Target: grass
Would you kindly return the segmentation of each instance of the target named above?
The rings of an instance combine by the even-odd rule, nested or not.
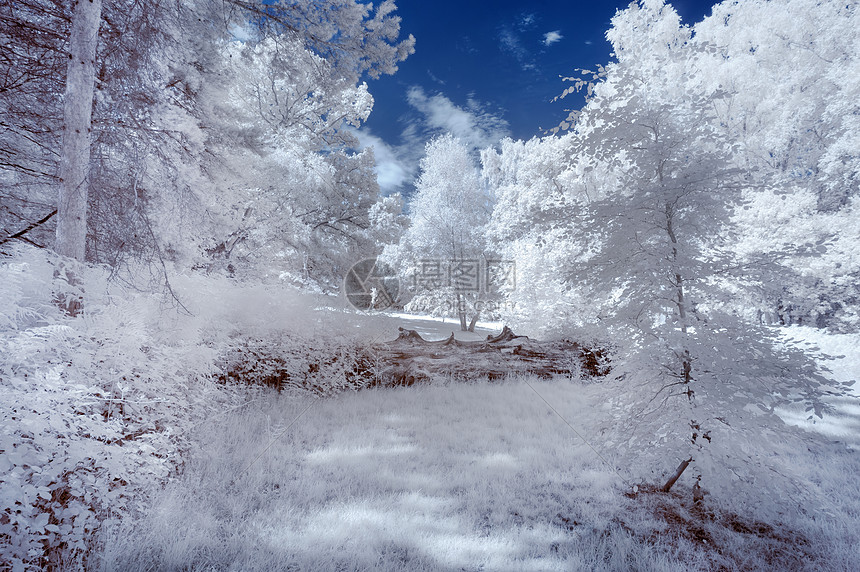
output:
[[[783,418],[803,428],[783,427],[778,421],[738,438],[720,440],[720,469],[751,468],[751,476],[721,498],[715,486],[702,504],[691,503],[690,470],[668,495],[640,485],[640,494],[631,494],[634,473],[660,484],[677,464],[663,449],[640,447],[623,459],[607,442],[624,443],[624,410],[609,410],[608,401],[626,388],[604,383],[515,379],[495,383],[442,380],[410,387],[346,392],[324,399],[239,386],[216,386],[207,381],[220,351],[238,346],[236,334],[297,350],[311,363],[351,340],[366,345],[393,339],[405,317],[361,316],[337,310],[317,312],[318,300],[260,286],[237,288],[232,282],[181,276],[173,282],[197,317],[181,317],[158,308],[147,294],[96,297],[106,287],[100,274],[91,274],[89,315],[69,324],[50,303],[52,263],[40,253],[30,252],[20,263],[0,265],[7,304],[0,311],[5,346],[0,361],[5,401],[5,454],[0,456],[0,570],[41,569],[134,570],[795,570],[860,570],[860,468],[857,400],[839,399],[836,413],[815,424],[805,421],[806,412],[785,410]],[[785,335],[813,341],[836,359],[823,358],[840,380],[860,379],[860,334],[838,335],[791,327]],[[412,318],[413,326],[432,339],[446,339],[453,325]],[[327,369],[314,379],[341,388]],[[285,324],[301,336],[279,340]],[[237,407],[236,396],[247,396],[250,402]],[[599,455],[582,441],[577,431],[597,448]]]
[[[182,474],[156,495],[148,513],[140,519],[106,526],[100,568],[110,570],[644,570],[856,569],[860,560],[850,543],[858,540],[848,513],[828,522],[808,522],[799,517],[784,523],[759,523],[742,514],[744,508],[722,506],[709,499],[704,507],[692,504],[688,489],[679,483],[671,496],[646,491],[633,495],[630,486],[580,438],[534,392],[538,393],[587,440],[600,442],[589,430],[605,422],[604,387],[573,382],[520,379],[497,383],[436,383],[415,387],[370,390],[323,399],[276,393],[199,426],[197,454],[188,460]],[[856,467],[857,459],[849,456],[842,471]],[[616,464],[611,451],[599,451],[609,463]]]

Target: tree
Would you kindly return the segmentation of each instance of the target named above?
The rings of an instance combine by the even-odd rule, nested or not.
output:
[[[233,43],[225,46],[220,65],[225,76],[232,78],[219,99],[218,117],[223,117],[228,137],[210,142],[222,162],[211,167],[219,201],[208,208],[217,218],[211,232],[212,267],[220,265],[246,276],[255,274],[280,276],[330,289],[338,286],[347,268],[355,261],[374,254],[376,246],[368,237],[370,208],[378,199],[379,191],[373,167],[373,151],[353,152],[356,142],[351,130],[367,118],[374,104],[366,84],[347,79],[334,64],[311,52],[291,37],[277,37],[244,44]]]
[[[242,188],[241,194],[260,187],[240,161],[269,161],[268,174],[278,162],[276,147],[300,148],[304,158],[288,167],[296,173],[311,163],[315,192],[290,189],[293,200],[325,194],[334,202],[350,192],[350,213],[336,212],[350,243],[367,230],[356,212],[375,203],[374,182],[367,176],[369,155],[351,153],[344,121],[362,121],[373,103],[360,77],[392,73],[413,50],[414,37],[398,40],[399,23],[393,2],[384,2],[375,8],[350,0],[322,4],[314,2],[142,2],[119,0],[105,4],[101,15],[93,102],[88,207],[86,254],[90,261],[109,263],[117,272],[148,263],[165,280],[167,264],[201,265],[203,252],[235,238],[237,229],[223,227],[237,206],[222,196]],[[55,198],[62,124],[58,94],[65,83],[66,43],[73,15],[64,2],[0,1],[4,46],[14,46],[1,61],[5,106],[0,149],[3,207],[0,216],[4,231],[0,241],[29,240],[42,247],[44,232],[53,231]],[[233,83],[236,65],[225,64],[236,33],[246,38],[244,62],[254,69],[267,58],[261,46],[278,43],[282,52],[267,76],[285,85],[293,81],[293,94],[303,102],[294,113],[292,131],[270,113],[276,108],[249,107],[241,113],[248,122],[237,127],[232,111],[255,100],[229,101],[227,95],[242,90]],[[296,203],[295,216],[304,219],[297,232],[310,223],[324,232],[334,219],[320,210],[315,221]],[[360,95],[362,111],[347,118],[337,115],[352,93]],[[263,91],[256,103],[267,105],[276,94]],[[251,108],[258,113],[258,120],[248,119]],[[267,224],[279,224],[275,218],[266,216]],[[260,75],[258,86],[263,87],[267,75]],[[274,174],[266,186],[283,177]]]
[[[569,189],[571,172],[567,167],[572,136],[535,138],[525,142],[503,139],[497,149],[489,148],[481,152],[482,176],[496,202],[486,229],[489,249],[515,262],[516,276],[514,288],[505,289],[504,317],[516,323],[518,328],[543,338],[568,334],[572,325],[589,319],[588,307],[595,307],[578,286],[565,282],[565,275],[558,270],[569,264],[575,264],[578,253],[587,252],[587,244],[581,244],[569,229],[572,220],[577,214],[576,204],[565,190]],[[516,287],[517,283],[528,287]]]
[[[69,62],[64,95],[64,124],[60,168],[61,183],[57,207],[57,223],[54,251],[81,264],[85,261],[87,225],[87,204],[89,185],[92,105],[95,81],[95,61],[101,12],[101,0],[79,0],[75,6],[69,41]],[[82,296],[68,292],[58,294],[58,301],[70,315],[75,316],[82,310]],[[59,271],[64,272],[67,283],[73,288],[80,286],[73,269],[66,268]]]
[[[468,149],[459,139],[448,134],[432,139],[426,146],[426,153],[420,164],[421,172],[409,205],[411,223],[397,246],[387,248],[382,259],[398,269],[404,280],[411,281],[419,288],[410,304],[411,309],[423,309],[435,312],[450,312],[458,316],[462,331],[473,330],[480,314],[477,303],[481,295],[481,270],[486,264],[483,230],[491,210],[490,201]],[[471,322],[466,316],[472,311]]]
[[[92,106],[95,84],[95,62],[101,11],[101,0],[79,0],[75,6],[69,44],[70,51],[64,98],[64,128],[60,170],[62,183],[58,203],[56,250],[59,254],[83,262],[85,258],[86,236],[86,216],[89,181]]]
[[[361,76],[395,72],[397,63],[412,53],[413,37],[396,43],[400,25],[392,2],[384,2],[374,10],[350,0],[337,2],[337,11],[311,2],[287,3],[229,2],[231,26],[247,38],[242,42],[224,42],[206,52],[208,58],[175,72],[176,91],[192,90],[204,128],[200,134],[205,151],[201,157],[210,193],[200,199],[210,225],[189,230],[212,259],[199,262],[210,269],[220,266],[242,275],[277,276],[328,289],[334,288],[354,259],[373,255],[376,246],[367,238],[369,209],[379,199],[371,152],[354,153],[357,142],[350,131],[366,119],[374,103]],[[240,19],[252,15],[251,24]]]
[[[570,134],[553,142],[532,143],[537,159],[515,159],[518,164],[537,164],[551,156],[551,147],[564,141],[566,149],[551,162],[564,164],[559,173],[548,167],[538,193],[529,193],[527,186],[504,191],[529,206],[509,223],[506,211],[494,213],[494,234],[502,237],[511,223],[525,230],[534,219],[550,233],[512,233],[519,251],[560,252],[554,267],[568,286],[589,303],[578,323],[587,336],[599,335],[612,350],[613,375],[620,388],[612,400],[619,421],[608,430],[611,447],[634,458],[645,471],[666,476],[665,470],[684,460],[712,490],[730,490],[735,479],[754,481],[759,463],[751,456],[736,452],[766,428],[782,422],[772,413],[779,405],[795,401],[806,402],[812,414],[821,415],[827,407],[823,395],[833,385],[818,372],[813,362],[801,353],[777,345],[772,333],[744,320],[731,301],[745,288],[757,288],[763,279],[733,248],[740,238],[735,217],[757,187],[756,173],[745,165],[741,148],[723,128],[718,112],[732,96],[730,88],[702,88],[700,58],[711,48],[697,43],[671,7],[658,0],[642,2],[616,14],[608,36],[618,60],[606,66]],[[511,201],[502,195],[498,208],[511,209]],[[561,294],[542,304],[566,303]],[[503,153],[522,153],[503,145]],[[504,190],[507,178],[496,176]]]
[[[703,72],[696,74],[699,90],[723,90],[727,95],[715,104],[717,127],[738,146],[738,160],[755,178],[756,185],[747,191],[748,208],[738,214],[738,223],[745,228],[737,249],[747,263],[770,269],[772,277],[758,295],[754,309],[764,320],[857,329],[859,322],[857,304],[860,297],[856,284],[860,272],[853,246],[857,235],[858,145],[857,117],[860,112],[860,83],[857,79],[860,14],[852,3],[823,3],[806,0],[777,0],[770,2],[723,3],[715,7],[712,15],[696,25],[693,43],[699,47],[694,65]]]
[[[105,186],[101,174],[108,164],[121,158],[122,144],[105,150],[105,133],[118,127],[128,136],[136,122],[126,115],[124,123],[118,120],[125,110],[134,109],[138,111],[157,98],[161,86],[153,85],[151,75],[138,72],[149,67],[155,49],[164,37],[155,33],[143,13],[163,25],[167,19],[164,3],[152,2],[144,10],[135,2],[121,0],[108,3],[99,10],[100,2],[69,3],[56,1],[42,2],[24,0],[0,4],[4,47],[9,48],[2,62],[4,119],[0,135],[3,150],[0,171],[4,184],[3,227],[10,230],[19,224],[10,221],[17,219],[24,221],[45,220],[21,238],[45,247],[47,233],[58,234],[54,224],[62,220],[59,231],[62,250],[77,242],[75,256],[82,256],[81,235],[89,224],[80,225],[87,210],[81,208],[84,176],[97,194],[86,193],[91,204]],[[64,186],[60,176],[65,178],[63,216],[44,219],[58,205],[57,188]],[[64,216],[76,193],[78,198],[74,216]],[[143,139],[152,136],[139,129],[136,134]],[[115,106],[102,105],[106,99],[115,99]],[[64,126],[64,115],[77,125]],[[104,191],[110,194],[117,189],[108,186]],[[85,157],[88,145],[91,149],[89,160]],[[147,89],[151,98],[140,96]]]
[[[282,35],[299,41],[306,50],[332,63],[347,80],[355,82],[365,73],[374,78],[395,73],[399,62],[404,60],[414,52],[415,39],[412,35],[396,43],[400,30],[400,18],[394,15],[396,8],[394,0],[384,0],[374,9],[372,4],[363,4],[354,0],[332,0],[322,3],[305,0],[296,2],[247,0],[227,0],[230,4],[240,9],[240,17],[244,18],[250,15],[256,28],[262,36]]]
[[[64,89],[64,79],[69,60],[66,51],[60,48],[68,41],[71,18],[62,2],[2,1],[0,5],[0,42],[3,46],[3,55],[0,61],[0,101],[3,107],[0,122],[0,238],[0,245],[15,238],[42,247],[53,241],[55,234],[53,213],[56,209],[57,165],[62,129],[62,110],[57,106],[58,96]]]

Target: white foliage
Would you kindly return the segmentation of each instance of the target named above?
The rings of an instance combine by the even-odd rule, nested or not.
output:
[[[410,223],[398,245],[387,245],[381,259],[396,268],[404,284],[415,284],[423,260],[435,261],[443,268],[455,261],[478,260],[487,255],[483,231],[491,210],[491,200],[486,192],[477,168],[467,146],[451,134],[436,137],[426,145],[426,154],[421,163],[421,173],[416,184],[416,191],[410,202]],[[418,289],[410,307],[412,311],[446,315],[465,315],[465,307],[457,308],[468,301],[470,313],[474,311],[475,295],[464,295],[448,283],[447,277],[443,277],[440,283],[428,289]]]
[[[307,372],[310,365],[320,368],[307,387],[316,395],[357,387],[344,373],[354,371],[355,339],[392,339],[396,334],[368,319],[359,321],[341,312],[316,312],[314,308],[330,304],[330,300],[264,285],[242,288],[224,277],[174,276],[173,287],[193,316],[181,312],[167,300],[107,282],[107,270],[87,267],[82,274],[86,303],[84,316],[69,319],[52,303],[53,273],[57,261],[40,249],[20,248],[0,265],[0,420],[0,548],[5,560],[41,567],[60,565],[72,566],[93,548],[94,534],[104,522],[129,516],[144,508],[150,493],[178,469],[191,445],[191,431],[214,413],[254,394],[249,388],[214,384],[221,358],[249,339],[267,340],[268,350],[300,358],[295,365]]]
[[[694,458],[693,468],[713,491],[731,492],[730,475],[751,484],[760,468],[750,457],[737,464],[731,449],[766,428],[780,425],[773,408],[788,402],[805,402],[811,415],[821,416],[827,409],[823,396],[834,387],[801,352],[773,347],[773,334],[737,317],[744,290],[754,292],[775,275],[763,272],[762,251],[803,253],[806,265],[794,269],[799,276],[837,277],[833,263],[845,250],[822,246],[820,226],[828,223],[836,244],[852,236],[842,220],[822,215],[821,197],[794,164],[795,156],[806,162],[806,149],[794,147],[804,121],[788,115],[806,96],[794,77],[784,80],[780,97],[762,97],[770,88],[741,83],[763,81],[750,67],[723,83],[713,78],[740,65],[709,35],[707,24],[693,31],[681,25],[674,9],[660,0],[635,4],[616,14],[608,35],[618,59],[601,70],[571,134],[525,143],[503,142],[499,151],[484,152],[484,173],[498,199],[488,231],[497,245],[518,258],[517,311],[510,317],[536,331],[603,337],[619,385],[613,404],[619,421],[607,429],[615,447],[641,462],[641,470],[653,478],[684,458]],[[749,3],[761,9],[755,21],[748,15],[725,20],[735,33],[730,41],[745,48],[736,58],[761,57],[790,76],[778,55],[785,39],[768,39],[753,51],[745,40],[775,3]],[[785,115],[786,123],[762,109],[744,114],[743,102],[764,106]],[[845,11],[832,4],[827,14],[848,26]],[[793,27],[810,37],[805,21],[793,17]],[[739,4],[725,3],[722,9],[744,13]],[[813,120],[816,112],[804,109],[802,115]],[[767,165],[768,153],[779,165]],[[752,132],[741,130],[755,120]]]
[[[688,89],[724,94],[713,103],[719,120],[713,124],[730,136],[737,147],[738,162],[754,176],[763,196],[778,195],[785,208],[776,208],[773,216],[739,220],[743,232],[737,246],[747,256],[758,250],[760,259],[779,263],[778,277],[770,278],[768,313],[780,313],[777,319],[790,323],[798,320],[845,329],[857,321],[856,257],[852,255],[856,225],[856,197],[860,191],[858,184],[857,121],[860,97],[857,69],[860,64],[860,16],[855,3],[823,3],[810,0],[777,0],[736,3],[724,2],[714,7],[712,15],[696,25],[692,44],[697,50],[692,74],[686,79]],[[775,244],[777,235],[784,238],[783,244]]]

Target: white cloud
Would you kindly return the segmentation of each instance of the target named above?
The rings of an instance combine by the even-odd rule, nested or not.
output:
[[[403,136],[428,140],[434,135],[449,132],[474,149],[481,149],[494,144],[509,134],[507,122],[483,109],[480,103],[470,97],[465,107],[458,106],[443,94],[427,95],[422,87],[411,87],[407,94],[408,103],[423,115],[422,125],[412,125]]]
[[[501,51],[509,53],[515,58],[523,70],[534,70],[536,66],[528,49],[523,44],[518,35],[509,28],[502,28],[499,32],[498,36],[499,40],[499,47]]]
[[[533,27],[535,23],[536,19],[536,14],[530,13],[522,16],[520,20],[519,25],[520,29],[525,30]]]
[[[547,47],[563,39],[563,35],[560,32],[560,30],[556,30],[544,34],[544,43]]]
[[[404,157],[398,149],[388,144],[380,138],[365,129],[353,131],[359,142],[361,148],[372,147],[376,161],[376,171],[381,193],[387,195],[398,191],[407,183],[411,181],[414,176],[415,167],[409,157]]]
[[[372,147],[375,155],[377,179],[382,194],[387,195],[398,191],[409,197],[412,183],[419,172],[419,163],[424,154],[426,143],[435,136],[450,132],[474,151],[493,145],[510,134],[508,124],[505,120],[486,110],[482,104],[473,98],[469,98],[464,105],[457,105],[442,93],[428,95],[421,86],[413,86],[407,92],[407,101],[415,111],[401,134],[399,143],[395,144],[385,141],[365,128],[353,130],[361,148]]]
[[[427,72],[430,79],[442,86],[446,85],[447,82],[441,79],[436,76],[429,70]]]

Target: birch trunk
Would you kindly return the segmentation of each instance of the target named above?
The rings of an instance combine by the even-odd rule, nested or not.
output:
[[[64,128],[60,168],[61,187],[59,191],[55,251],[62,255],[83,262],[85,255],[87,220],[87,201],[88,197],[92,106],[95,81],[95,61],[102,0],[80,0],[75,4],[69,44],[69,59],[64,97]]]
[[[54,249],[58,254],[73,259],[71,263],[62,262],[55,272],[55,277],[61,285],[54,295],[54,302],[69,315],[75,317],[83,311],[83,288],[77,267],[84,262],[86,253],[87,207],[88,200],[92,110],[95,82],[95,61],[101,12],[102,0],[79,0],[75,4],[69,43],[69,58],[64,96],[64,127],[60,166],[61,181],[57,207],[57,224]]]

